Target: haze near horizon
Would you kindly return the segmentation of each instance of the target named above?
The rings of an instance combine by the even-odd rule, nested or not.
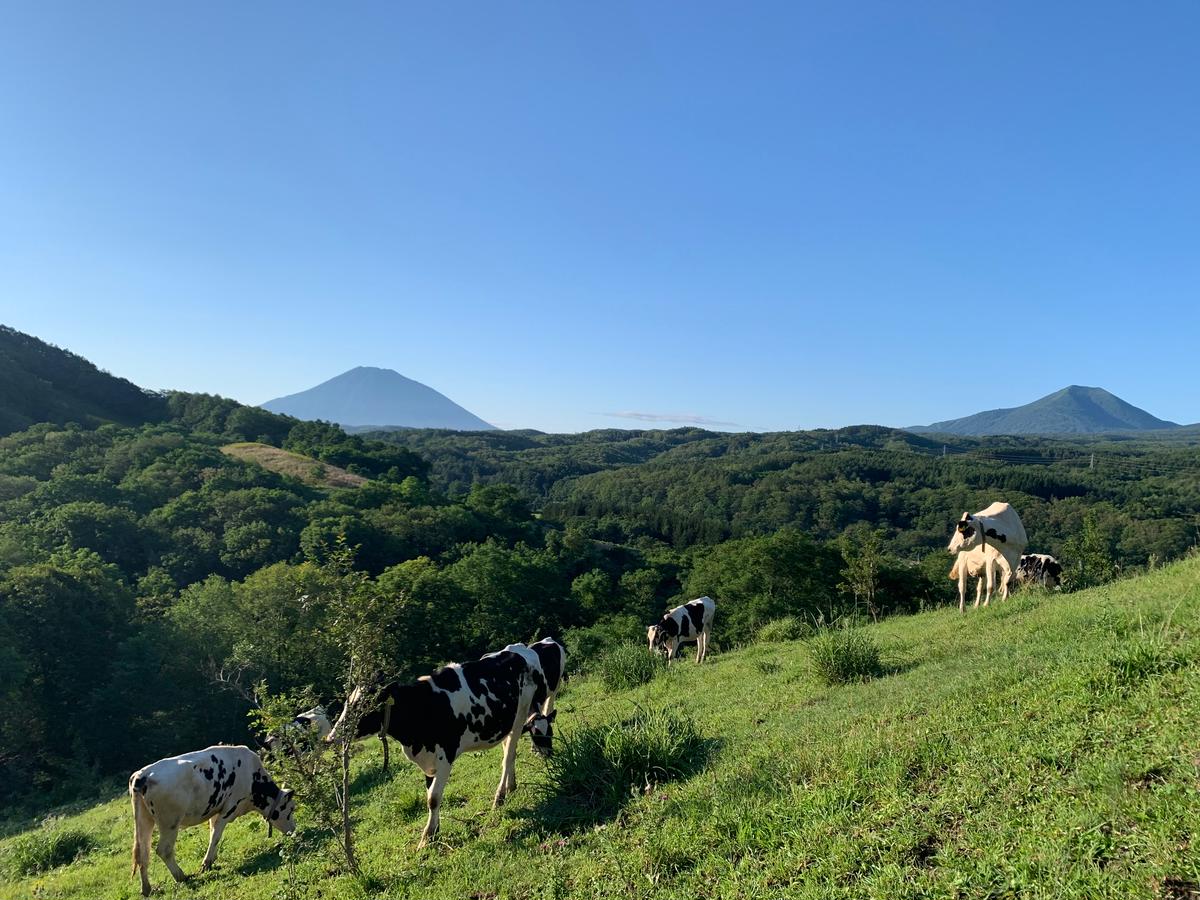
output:
[[[356,366],[386,367],[430,386],[494,425],[555,431],[688,424],[762,431],[868,422],[902,427],[1023,404],[1072,384],[1099,385],[1157,417],[1190,424],[1200,418],[1191,383],[1178,376],[1200,326],[1194,212],[1200,191],[1200,122],[1179,112],[1192,106],[1194,5],[1170,2],[1145,11],[1103,2],[1079,11],[1021,2],[988,9],[941,3],[840,8],[765,3],[743,10],[704,3],[685,12],[636,4],[457,11],[366,4],[353,18],[332,9],[216,3],[201,10],[135,4],[43,4],[11,9],[0,42],[0,111],[8,127],[0,149],[0,321],[72,350],[141,385],[221,393],[252,404],[304,390]]]

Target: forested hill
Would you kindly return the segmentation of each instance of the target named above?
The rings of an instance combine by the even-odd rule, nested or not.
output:
[[[124,379],[102,371],[82,357],[6,326],[0,325],[0,435],[20,430],[38,422],[97,424],[108,422],[130,425],[163,420],[167,405],[161,396],[145,390]]]

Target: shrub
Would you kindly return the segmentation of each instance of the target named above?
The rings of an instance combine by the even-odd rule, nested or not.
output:
[[[1187,665],[1188,659],[1179,649],[1171,647],[1163,635],[1143,634],[1116,650],[1090,679],[1093,691],[1118,693],[1127,691],[1152,678],[1169,674]]]
[[[560,733],[553,756],[547,759],[547,780],[542,789],[545,818],[558,825],[581,825],[614,813],[625,802],[639,793],[647,793],[665,782],[690,776],[701,769],[709,752],[710,743],[702,738],[692,718],[674,706],[639,710],[626,720],[584,726],[571,732]]]
[[[756,636],[757,642],[770,643],[797,640],[807,636],[812,632],[811,626],[794,616],[787,616],[770,620],[759,629]]]
[[[885,674],[879,649],[870,635],[864,629],[851,627],[824,630],[809,642],[814,671],[818,678],[828,685],[836,685],[865,680]]]
[[[22,835],[11,841],[0,860],[0,869],[15,877],[34,875],[61,866],[69,864],[95,847],[96,843],[90,834],[80,829],[63,827],[43,827]]]
[[[635,644],[627,644],[615,648],[607,653],[600,659],[597,669],[603,683],[611,690],[626,690],[648,682],[666,670],[667,664],[665,659],[661,654],[649,652],[646,647]]]

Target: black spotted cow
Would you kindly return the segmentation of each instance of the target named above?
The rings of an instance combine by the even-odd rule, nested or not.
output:
[[[151,888],[148,875],[150,845],[154,827],[158,827],[159,839],[156,851],[176,880],[182,882],[186,876],[175,860],[175,846],[179,830],[208,821],[210,826],[210,842],[200,871],[208,870],[216,858],[218,844],[224,829],[231,821],[251,811],[258,811],[268,823],[289,834],[294,828],[294,793],[279,787],[264,768],[257,754],[245,746],[216,745],[206,749],[160,760],[134,772],[128,783],[134,818],[133,871],[141,870],[142,894],[149,895]]]
[[[538,654],[525,645],[515,644],[477,660],[450,665],[408,684],[393,682],[377,689],[355,688],[327,742],[342,740],[351,709],[358,715],[355,739],[380,733],[386,706],[391,705],[387,733],[400,744],[406,756],[425,773],[429,816],[418,846],[423,848],[439,830],[439,807],[454,761],[465,752],[489,749],[503,743],[502,773],[492,808],[498,807],[516,787],[514,764],[518,741],[531,712],[547,701],[548,691]]]
[[[706,595],[670,610],[657,624],[648,627],[647,636],[651,652],[665,652],[669,661],[675,658],[681,645],[688,643],[696,643],[696,664],[702,662],[706,657],[713,618],[715,614],[715,602]]]
[[[996,575],[1000,575],[1001,597],[1007,599],[1013,578],[1019,565],[1021,555],[1028,543],[1026,532],[1017,512],[1006,502],[996,502],[975,514],[964,512],[956,527],[947,549],[949,553],[961,559],[960,554],[977,550],[982,551],[979,557],[986,583],[985,607],[989,604],[994,592]],[[960,610],[964,607],[968,566],[957,566],[959,577]]]
[[[1062,566],[1053,556],[1046,554],[1025,554],[1021,556],[1019,566],[1016,574],[1018,583],[1024,585],[1039,585],[1048,589],[1058,588],[1061,584]]]
[[[556,717],[555,700],[565,675],[566,651],[564,647],[552,638],[545,638],[529,646],[538,657],[546,683],[547,696],[540,709],[530,715],[523,728],[523,732],[529,732],[534,749],[539,755],[552,756],[553,724]]]

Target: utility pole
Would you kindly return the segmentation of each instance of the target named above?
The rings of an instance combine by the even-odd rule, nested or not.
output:
[[[1089,470],[1094,470],[1095,466],[1095,453],[1093,452],[1090,456]]]
[[[941,455],[943,459],[946,457],[947,453],[947,448],[945,444],[943,444],[942,453]]]

